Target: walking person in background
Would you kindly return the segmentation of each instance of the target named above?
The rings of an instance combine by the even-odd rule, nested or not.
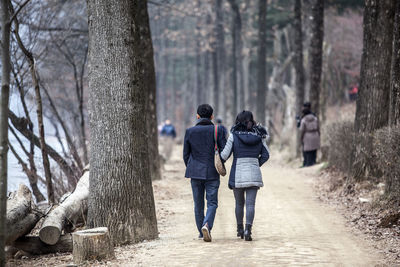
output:
[[[174,140],[176,137],[176,131],[174,126],[171,122],[170,120],[166,120],[165,123],[162,128],[160,134],[162,139],[163,153],[165,160],[168,160],[171,156],[174,144]]]
[[[217,125],[220,127],[223,127],[225,131],[226,133],[227,131],[227,130],[225,126],[224,127],[223,122],[221,118],[217,118],[216,123],[217,121]]]
[[[258,189],[263,186],[262,174],[260,168],[269,158],[269,151],[266,142],[268,134],[265,128],[257,125],[253,118],[253,114],[249,111],[243,111],[237,115],[235,125],[232,127],[231,132],[225,147],[221,154],[222,160],[227,160],[233,152],[233,162],[230,174],[228,187],[233,190],[236,204],[235,211],[237,226],[237,236],[248,241],[252,240],[251,232],[255,213],[255,202]],[[243,226],[244,209],[246,204],[246,223],[245,230]]]
[[[186,130],[184,140],[183,157],[186,167],[185,178],[191,178],[191,182],[194,204],[194,209],[196,225],[199,232],[199,238],[203,238],[205,242],[212,242],[211,233],[218,204],[218,191],[220,183],[220,177],[215,167],[214,160],[214,151],[215,144],[214,133],[215,127],[211,120],[213,119],[213,110],[211,106],[207,104],[201,104],[197,110],[197,122],[195,126]],[[226,132],[223,127],[218,127],[217,144],[220,149],[223,149],[226,143]],[[207,203],[207,209],[205,217],[204,215],[204,197],[206,197]]]
[[[319,123],[318,119],[315,114],[311,112],[311,104],[308,102],[303,105],[302,118],[300,122],[300,128],[299,126],[301,140],[303,149],[303,156],[304,160],[303,163],[303,167],[311,166],[316,163],[317,151],[320,147],[320,132]]]

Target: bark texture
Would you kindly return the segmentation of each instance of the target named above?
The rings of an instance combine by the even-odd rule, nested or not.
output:
[[[364,27],[363,46],[360,79],[360,86],[358,94],[355,127],[356,131],[361,132],[371,132],[388,124],[389,110],[388,108],[389,104],[390,80],[390,73],[392,58],[392,44],[393,32],[394,10],[394,1],[390,0],[375,1],[373,0],[366,0],[365,3],[363,29]]]
[[[148,139],[147,127],[143,122],[146,110],[147,95],[142,73],[144,68],[143,64],[143,52],[140,48],[141,42],[140,27],[144,27],[142,19],[139,1],[130,1],[126,0],[115,2],[104,0],[88,0],[89,29],[89,117],[91,136],[91,145],[88,226],[93,228],[107,226],[114,244],[121,244],[156,238],[158,234],[151,179],[149,170]]]
[[[358,94],[355,123],[356,139],[354,140],[356,145],[351,160],[353,176],[360,179],[373,175],[377,168],[374,168],[375,161],[372,155],[373,148],[372,135],[375,130],[388,125],[389,119],[390,93],[392,50],[394,15],[394,9],[395,3],[391,0],[376,1],[372,0],[365,0],[363,28],[363,50],[361,64],[360,80],[361,80]]]
[[[310,59],[310,68],[309,72],[310,78],[310,97],[311,107],[318,117],[320,106],[320,100],[321,82],[322,68],[323,50],[324,28],[324,0],[312,0],[311,11],[311,20],[310,24],[311,30],[311,39],[309,51]]]
[[[391,78],[390,109],[389,118],[389,125],[400,125],[400,1],[396,1],[395,8],[395,18],[393,30],[393,50],[392,55]]]
[[[8,111],[9,101],[10,79],[11,64],[10,61],[10,25],[9,18],[10,20],[9,8],[10,0],[1,0],[1,34],[2,38],[1,45],[1,64],[2,68],[1,85],[1,92],[0,99],[1,103],[0,108],[0,266],[5,266],[5,239],[7,231],[6,227],[7,197],[7,170],[8,162],[7,164],[8,144]]]
[[[294,57],[293,60],[295,71],[295,78],[296,94],[295,109],[296,115],[301,116],[302,108],[304,101],[304,76],[303,53],[303,48],[302,19],[302,5],[301,0],[295,0],[294,9],[293,42]],[[296,155],[299,156],[301,147],[299,130],[297,131],[296,142]]]
[[[154,55],[152,42],[150,28],[149,17],[147,9],[147,1],[139,1],[138,22],[140,22],[139,29],[141,38],[140,51],[142,51],[143,57],[139,58],[143,67],[142,78],[144,80],[145,92],[148,92],[146,97],[147,103],[146,120],[148,135],[149,158],[150,170],[150,175],[152,180],[156,180],[161,179],[160,157],[158,147],[157,109],[156,104],[156,81],[154,61]]]
[[[52,210],[46,217],[39,232],[39,236],[42,242],[49,245],[54,245],[58,242],[62,232],[66,227],[69,230],[73,230],[75,227],[78,221],[84,221],[84,218],[86,218],[87,210],[87,205],[89,194],[89,172],[86,172],[81,178],[78,183],[73,193],[68,196],[63,202]]]
[[[264,126],[266,122],[265,115],[266,91],[267,89],[266,78],[266,59],[267,37],[267,1],[263,0],[259,0],[258,34],[258,39],[257,72],[257,85],[256,120]]]
[[[73,238],[73,260],[75,264],[81,264],[88,260],[92,261],[97,260],[99,261],[104,260],[115,259],[114,249],[110,238],[109,233],[106,227],[100,227],[76,232],[72,234]]]

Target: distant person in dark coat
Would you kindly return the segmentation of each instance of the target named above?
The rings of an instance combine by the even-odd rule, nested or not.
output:
[[[269,151],[266,142],[268,134],[265,128],[257,125],[253,118],[253,114],[249,111],[243,111],[237,115],[235,125],[232,127],[231,132],[225,147],[221,154],[222,160],[227,160],[233,152],[234,157],[229,179],[229,188],[233,189],[236,205],[235,209],[237,225],[237,236],[248,241],[252,241],[251,232],[255,211],[255,202],[258,189],[263,186],[262,176],[260,168],[269,158]],[[244,205],[246,205],[246,228],[243,227]]]
[[[223,122],[221,118],[217,118],[216,123],[217,121],[217,125],[224,128],[225,132],[227,132],[227,130],[225,126],[224,127]]]
[[[197,110],[197,122],[195,126],[186,130],[184,141],[183,157],[186,167],[185,177],[191,178],[191,184],[194,202],[195,220],[199,234],[199,238],[203,238],[205,242],[211,242],[211,230],[213,226],[215,216],[218,205],[218,191],[220,183],[220,177],[214,165],[214,149],[215,145],[214,138],[214,133],[215,127],[211,120],[213,119],[213,110],[211,106],[207,104],[201,104]],[[217,143],[221,152],[224,147],[226,142],[226,132],[223,127],[218,127],[218,134]],[[204,196],[207,200],[207,211],[204,217]]]
[[[171,122],[170,120],[166,120],[165,123],[162,128],[160,133],[161,137],[161,142],[160,142],[162,149],[162,154],[165,160],[170,160],[174,145],[174,140],[176,137],[176,131],[174,126]]]
[[[176,136],[176,132],[175,128],[170,121],[171,120],[166,120],[164,126],[163,126],[160,134],[162,135],[160,136],[171,137],[174,139]]]
[[[303,148],[303,155],[304,159],[303,163],[303,167],[311,166],[316,163],[317,151],[320,147],[320,132],[319,123],[318,119],[315,114],[311,112],[311,105],[305,102],[303,110],[303,115],[301,120],[299,129],[300,131],[300,136]]]

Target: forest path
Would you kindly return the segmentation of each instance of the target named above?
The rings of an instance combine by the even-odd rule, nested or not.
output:
[[[258,192],[252,242],[246,242],[236,237],[236,224],[234,214],[234,196],[227,186],[227,176],[222,178],[219,194],[219,205],[212,233],[213,241],[208,243],[198,239],[193,212],[193,203],[189,179],[184,178],[184,166],[181,156],[182,146],[176,146],[170,161],[165,165],[164,179],[154,183],[155,195],[158,216],[160,237],[158,240],[142,243],[134,246],[134,253],[130,258],[118,262],[124,265],[161,266],[278,266],[286,265],[345,266],[373,266],[380,265],[384,262],[381,257],[359,237],[355,236],[344,224],[344,219],[331,208],[315,199],[312,187],[313,177],[318,167],[303,169],[294,168],[283,164],[283,160],[272,152],[272,159],[262,167],[265,186]]]

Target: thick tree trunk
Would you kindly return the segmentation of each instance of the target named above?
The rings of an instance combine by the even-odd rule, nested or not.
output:
[[[301,0],[295,0],[294,9],[294,24],[293,29],[294,37],[293,43],[294,57],[293,62],[294,60],[295,76],[296,92],[295,111],[297,116],[301,116],[302,108],[304,100],[304,76],[303,53],[303,44],[302,46],[303,41],[302,30],[302,11]],[[301,147],[299,130],[297,131],[296,140],[296,156],[300,156],[300,147]]]
[[[371,0],[366,0],[364,12],[364,36],[360,80],[361,78],[357,102],[355,125],[356,132],[371,132],[388,124],[389,112],[388,105],[389,107],[390,83],[390,71],[392,59],[393,23],[394,19],[394,1],[390,0],[375,1]]]
[[[310,97],[311,107],[318,117],[319,111],[320,96],[321,86],[322,65],[323,51],[324,27],[324,0],[312,0],[311,13],[311,41],[309,50],[310,62],[310,68],[309,72],[310,78]]]
[[[265,115],[267,83],[266,74],[266,60],[267,38],[267,1],[263,0],[259,0],[258,28],[258,43],[257,66],[257,85],[256,116],[256,120],[265,126],[266,120]]]
[[[5,240],[6,244],[10,244],[18,238],[27,234],[31,231],[39,220],[41,216],[37,210],[35,205],[32,199],[32,195],[28,187],[22,184],[19,187],[18,191],[14,192],[7,201],[7,205],[6,226],[7,231],[5,236]]]
[[[88,223],[88,227],[108,226],[113,244],[121,244],[156,238],[158,234],[153,194],[148,159],[147,129],[143,121],[143,117],[146,111],[146,102],[145,81],[140,73],[143,68],[143,52],[140,48],[141,27],[148,27],[139,13],[141,5],[138,0],[130,1],[126,0],[115,2],[104,0],[88,0],[89,31],[89,117],[91,133],[91,145]]]
[[[39,236],[41,241],[49,245],[53,245],[57,243],[64,229],[68,232],[74,229],[78,221],[84,221],[87,213],[89,192],[89,172],[87,171],[80,179],[73,193],[68,196],[63,202],[56,207],[48,214],[44,220],[41,228],[39,232]]]
[[[393,25],[394,21],[394,1],[388,0],[378,1],[366,0],[365,3],[363,29],[364,27],[363,50],[361,63],[360,86],[358,96],[355,123],[356,136],[355,143],[355,150],[352,156],[352,170],[355,177],[360,179],[368,175],[370,171],[373,171],[372,146],[372,138],[371,133],[375,130],[387,125],[389,120],[390,92],[390,74],[392,58]]]
[[[139,1],[139,20],[144,22],[139,28],[141,37],[140,51],[142,51],[143,58],[142,62],[143,70],[141,80],[147,81],[144,84],[147,95],[146,99],[147,101],[146,121],[148,136],[149,159],[150,169],[150,175],[152,180],[156,180],[161,179],[161,175],[160,158],[158,148],[158,137],[157,118],[156,95],[156,81],[154,61],[154,55],[150,27],[149,18],[147,10],[147,1]]]
[[[400,1],[396,1],[395,8],[395,20],[393,30],[393,50],[392,54],[391,77],[391,83],[390,104],[389,121],[389,125],[400,125]]]
[[[61,236],[59,240],[56,244],[52,245],[48,245],[42,242],[38,236],[24,236],[19,238],[12,243],[12,247],[17,248],[15,249],[21,250],[28,253],[32,255],[38,255],[58,253],[63,253],[72,252],[73,247],[72,242],[72,237],[70,233],[65,235]]]
[[[10,34],[11,26],[9,20],[10,19],[9,8],[10,0],[1,0],[1,31],[2,35],[1,48],[1,64],[2,68],[1,85],[1,94],[0,99],[1,103],[0,108],[0,267],[5,266],[5,244],[6,236],[8,231],[6,222],[7,202],[7,175],[8,163],[7,159],[8,149],[8,112],[9,102],[10,80],[11,63],[10,60]]]

